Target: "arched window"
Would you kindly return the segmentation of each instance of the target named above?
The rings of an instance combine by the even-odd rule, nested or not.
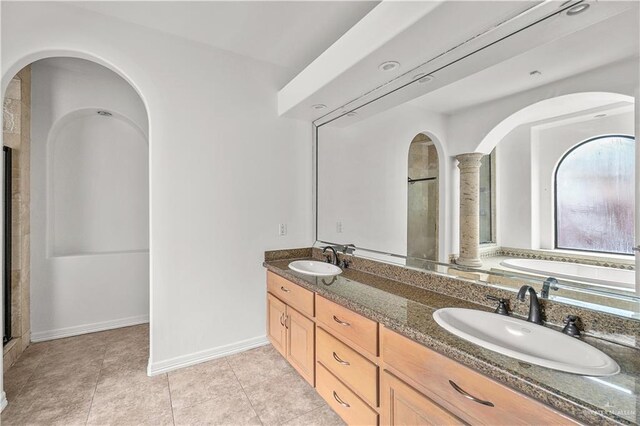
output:
[[[632,248],[634,243],[635,167],[635,139],[629,136],[607,135],[586,140],[569,150],[560,161],[555,173],[555,210],[556,248],[622,254],[633,254]]]

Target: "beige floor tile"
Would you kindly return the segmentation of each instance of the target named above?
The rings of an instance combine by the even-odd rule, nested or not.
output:
[[[172,418],[170,398],[167,376],[163,375],[148,377],[143,374],[129,373],[131,374],[116,374],[101,376],[95,391],[87,423],[94,425],[147,424],[157,425],[172,424]]]
[[[21,390],[26,384],[31,377],[36,367],[28,366],[19,366],[13,365],[3,377],[4,390],[9,401],[13,401],[18,395]]]
[[[301,425],[337,425],[336,416],[315,392],[271,346],[264,346],[250,351],[154,377],[148,377],[146,371],[149,350],[147,325],[120,329],[31,345],[5,376],[10,404],[1,415],[2,425],[81,425],[87,423],[93,425],[149,425],[194,424],[237,425],[244,424],[280,424],[288,421]]]
[[[86,401],[80,404],[62,405],[57,405],[44,408],[34,408],[30,410],[26,410],[11,404],[2,412],[2,426],[13,426],[38,425],[47,426],[54,425],[67,426],[84,425],[86,422],[90,401]]]
[[[168,373],[173,408],[182,407],[186,407],[200,403],[209,399],[214,399],[222,397],[227,394],[235,394],[243,392],[240,383],[228,363],[226,359],[218,359]]]
[[[343,426],[347,424],[327,405],[326,405],[285,423],[288,426]]]
[[[98,378],[99,371],[93,372],[88,371],[84,373],[80,372],[67,376],[41,377],[29,380],[20,393],[10,404],[28,411],[41,411],[51,409],[58,406],[75,406],[90,402],[94,392]]]
[[[17,367],[30,367],[34,368],[41,362],[45,359],[47,351],[47,346],[36,342],[35,344],[30,344],[23,352],[12,368]]]
[[[264,425],[280,424],[298,417],[324,405],[324,401],[309,384],[294,372],[261,381],[256,384],[244,387],[245,392]]]
[[[175,425],[261,425],[261,422],[242,389],[238,385],[238,388],[222,393],[217,398],[209,399],[196,405],[174,408],[174,412]]]
[[[284,375],[295,371],[281,355],[269,344],[261,347],[230,356],[227,358],[230,365],[243,386],[251,385],[261,381]]]

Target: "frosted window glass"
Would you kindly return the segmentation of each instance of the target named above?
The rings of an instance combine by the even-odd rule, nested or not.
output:
[[[559,164],[556,174],[556,248],[626,254],[631,254],[634,243],[634,201],[635,140],[629,137],[607,136],[590,140],[579,145],[569,152]]]

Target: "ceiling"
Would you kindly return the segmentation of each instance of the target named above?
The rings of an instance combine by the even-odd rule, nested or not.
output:
[[[380,2],[376,1],[334,1],[328,2],[310,1],[134,1],[85,1],[70,3],[78,7],[210,46],[290,69],[287,78],[291,78],[305,67],[330,46]]]
[[[570,16],[564,8],[573,8],[575,4],[559,1],[529,2],[494,1],[488,2],[443,2],[420,18],[408,29],[397,33],[395,37],[328,83],[319,82],[316,88],[279,113],[287,116],[311,120],[318,124],[328,123],[348,111],[356,111],[358,116],[335,121],[333,125],[348,125],[404,103],[408,102],[430,111],[450,113],[475,105],[547,84],[614,62],[639,56],[639,42],[640,2],[614,1],[588,1],[589,7],[585,12]],[[380,72],[377,66],[385,60],[398,60],[403,65],[392,75]],[[367,21],[380,5],[329,49],[334,49]],[[436,78],[427,84],[408,84],[424,71]],[[320,60],[321,56],[279,92],[279,98],[298,79]],[[538,78],[530,78],[529,72],[539,69],[543,74]],[[314,110],[313,104],[325,104],[327,108],[320,111]]]
[[[640,31],[638,23],[638,8],[616,15],[563,37],[542,45],[438,89],[410,102],[412,105],[437,112],[448,113],[540,86],[618,61],[639,55],[640,47]],[[541,75],[531,76],[530,71],[539,70]]]

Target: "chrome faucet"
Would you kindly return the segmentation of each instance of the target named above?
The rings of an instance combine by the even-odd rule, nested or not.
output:
[[[322,252],[324,254],[327,250],[331,250],[333,254],[333,262],[332,262],[330,257],[327,258],[327,262],[332,263],[337,266],[338,266],[339,262],[338,256],[336,251],[334,247],[330,246],[325,246]]]
[[[529,293],[530,301],[529,312],[528,316],[527,321],[542,325],[542,323],[540,307],[537,295],[535,291],[531,286],[527,285],[523,285],[518,292],[517,299],[521,301],[525,300],[526,295],[527,291]]]
[[[558,291],[557,290],[559,289],[558,284],[558,280],[553,277],[549,277],[544,281],[540,296],[543,298],[548,298],[549,296],[549,289]]]

